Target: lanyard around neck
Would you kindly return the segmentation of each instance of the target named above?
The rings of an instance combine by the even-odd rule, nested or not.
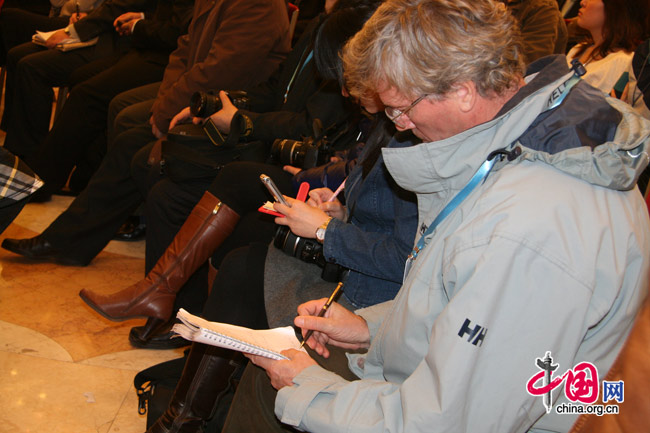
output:
[[[436,217],[426,231],[420,238],[418,242],[408,257],[410,260],[414,260],[422,249],[426,246],[425,237],[431,234],[442,221],[487,177],[497,160],[496,156],[491,159],[486,160],[466,185],[445,207]]]

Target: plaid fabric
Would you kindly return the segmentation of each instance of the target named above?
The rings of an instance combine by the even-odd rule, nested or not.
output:
[[[17,157],[0,146],[0,208],[8,206],[29,196],[41,187],[43,183],[29,167]]]

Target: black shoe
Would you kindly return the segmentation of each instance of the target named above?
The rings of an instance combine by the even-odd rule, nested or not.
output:
[[[136,217],[135,219],[129,218],[118,230],[112,239],[123,241],[137,241],[145,237],[146,231],[146,224],[139,222],[139,218]]]
[[[2,248],[30,259],[37,260],[52,261],[61,264],[75,266],[86,266],[87,264],[74,259],[68,258],[60,255],[60,251],[52,245],[40,235],[27,239],[12,239],[8,238],[3,240],[2,244]]]
[[[150,318],[144,326],[134,327],[130,331],[129,336],[129,340],[132,346],[139,348],[160,350],[173,349],[188,346],[191,342],[175,334],[171,329],[174,323],[178,323],[174,318],[162,326],[151,335],[149,331],[151,326],[155,326]]]

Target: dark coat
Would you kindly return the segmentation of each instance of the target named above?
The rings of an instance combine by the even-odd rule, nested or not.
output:
[[[221,0],[198,0],[195,4],[193,18],[187,34],[178,39],[178,48],[171,54],[158,95],[152,109],[153,120],[161,132],[166,132],[171,118],[189,104],[190,97],[195,91],[215,89],[240,89],[247,88],[268,78],[290,50],[288,30],[289,25],[286,5],[283,0],[247,0],[242,2]]]

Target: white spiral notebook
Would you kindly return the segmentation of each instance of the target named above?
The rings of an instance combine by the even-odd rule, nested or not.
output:
[[[176,315],[183,322],[173,326],[173,331],[188,340],[261,356],[278,360],[289,359],[279,353],[287,349],[305,350],[300,347],[300,342],[296,337],[294,329],[290,326],[264,330],[255,330],[243,327],[217,322],[211,322],[191,314],[181,308]]]

